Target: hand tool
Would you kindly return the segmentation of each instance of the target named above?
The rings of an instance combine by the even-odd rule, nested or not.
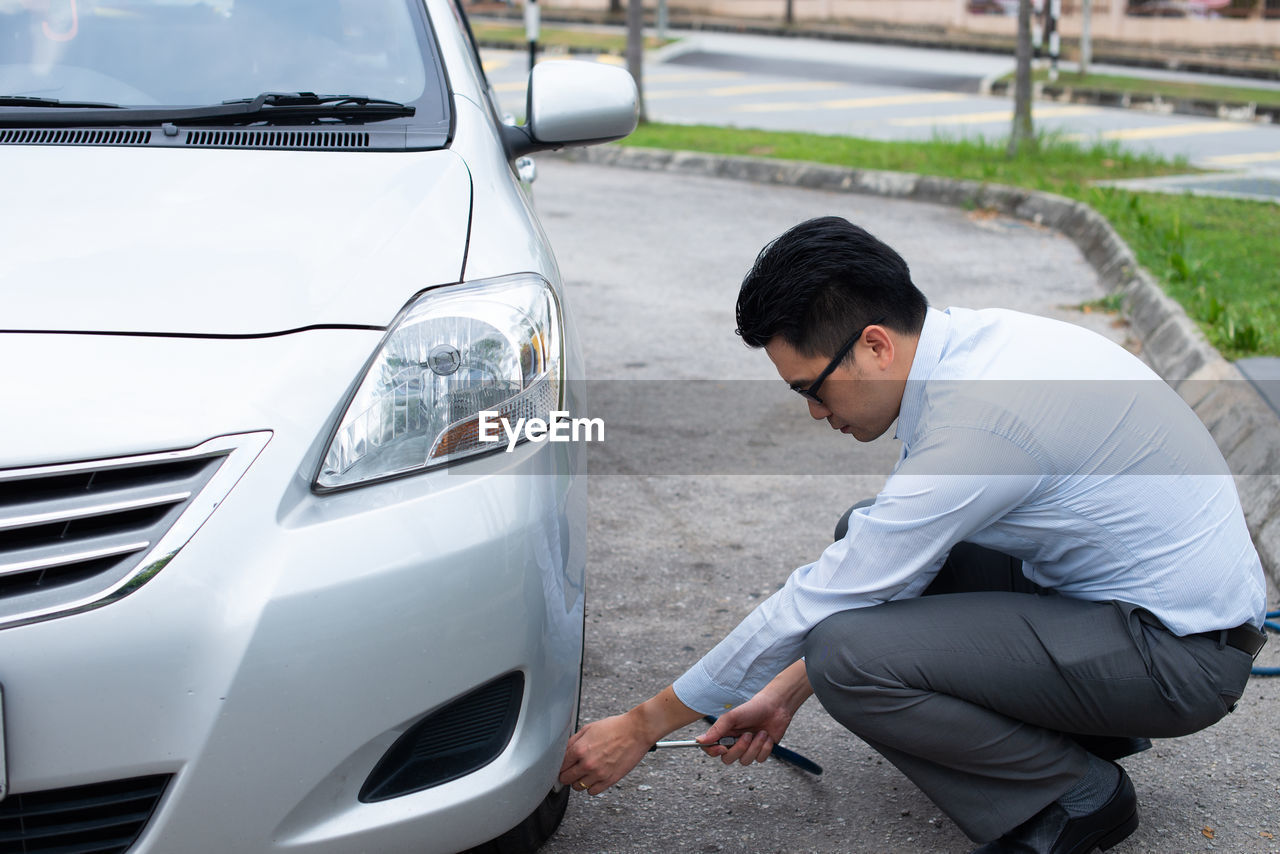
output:
[[[649,752],[653,752],[658,749],[665,748],[702,747],[712,745],[705,745],[693,739],[683,740],[659,741],[649,748]],[[735,737],[724,737],[714,744],[729,747],[736,743]]]
[[[805,757],[780,745],[775,744],[771,751],[771,756],[783,762],[815,775],[821,775],[823,771],[822,767]],[[718,718],[712,715],[704,715],[703,718],[706,722],[714,724]]]

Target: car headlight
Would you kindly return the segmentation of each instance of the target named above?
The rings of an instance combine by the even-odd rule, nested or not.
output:
[[[505,446],[480,441],[478,424],[481,411],[496,412],[513,423],[520,418],[545,418],[560,405],[563,367],[560,316],[555,294],[545,280],[530,273],[434,289],[421,294],[402,311],[370,364],[335,431],[314,484],[319,491],[335,489],[425,470]]]

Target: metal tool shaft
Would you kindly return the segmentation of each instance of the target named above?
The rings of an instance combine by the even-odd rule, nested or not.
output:
[[[651,751],[661,748],[676,748],[699,747],[711,746],[700,743],[694,739],[688,739],[686,740],[681,740],[659,741],[650,748]],[[732,737],[726,737],[720,739],[716,744],[728,747],[733,745],[737,740]]]

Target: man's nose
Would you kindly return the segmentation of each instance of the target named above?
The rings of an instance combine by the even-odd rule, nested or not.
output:
[[[832,413],[825,405],[809,399],[808,406],[811,417],[816,420],[824,420]]]

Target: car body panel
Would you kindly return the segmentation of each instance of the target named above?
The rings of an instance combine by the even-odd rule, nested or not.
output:
[[[0,232],[6,236],[6,251],[0,255],[0,292],[23,294],[5,304],[0,329],[222,335],[262,335],[319,325],[387,325],[414,290],[461,279],[470,205],[470,176],[466,164],[454,152],[363,152],[148,149],[144,147],[7,146],[0,168],[6,203],[0,209]]]
[[[576,716],[583,637],[586,531],[585,449],[576,444],[530,443],[447,467],[320,495],[312,483],[349,398],[401,309],[428,290],[523,272],[548,281],[563,311],[563,410],[583,416],[581,353],[559,270],[507,148],[483,75],[451,0],[425,0],[450,85],[454,130],[446,150],[387,152],[7,145],[0,167],[7,202],[0,216],[1,373],[0,470],[184,450],[218,438],[269,437],[254,461],[173,558],[136,590],[100,608],[0,629],[0,671],[11,795],[165,772],[174,777],[132,854],[451,852],[484,842],[521,823],[551,791]],[[450,782],[374,803],[359,802],[360,787],[389,747],[416,722],[496,677],[519,671],[526,685],[513,737],[488,764]]]
[[[268,424],[274,433],[259,458],[186,547],[152,580],[127,598],[95,611],[0,631],[0,680],[6,687],[6,732],[11,788],[20,793],[157,772],[176,773],[173,789],[135,852],[261,850],[346,851],[377,838],[381,850],[450,851],[484,841],[501,824],[514,825],[547,793],[574,718],[583,609],[585,485],[573,445],[526,446],[467,465],[321,497],[308,488],[336,395],[270,385],[250,399],[193,385],[175,407],[175,417],[137,441],[154,447],[181,444],[197,422],[231,431]],[[515,669],[526,674],[526,693],[516,736],[495,763],[457,781],[379,804],[360,804],[355,795],[379,757],[412,722],[479,683]],[[344,371],[358,371],[378,335],[364,331],[320,330],[265,340],[235,341],[58,335],[1,337],[39,339],[50,349],[92,338],[104,369],[91,377],[103,397],[158,380],[119,371],[149,345],[156,364],[191,364],[195,353],[219,351],[224,362],[310,365],[340,395]]]

